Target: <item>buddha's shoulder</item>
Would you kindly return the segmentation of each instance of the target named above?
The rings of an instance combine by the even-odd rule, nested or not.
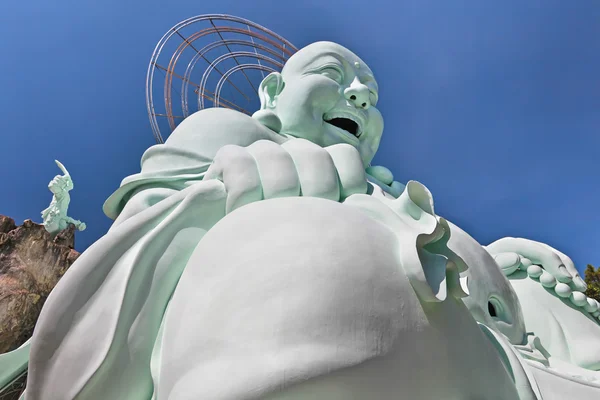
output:
[[[213,107],[197,111],[189,116],[181,122],[174,132],[172,136],[191,127],[203,127],[217,124],[221,125],[232,124],[251,124],[254,122],[259,123],[246,114],[227,108]]]
[[[194,147],[200,144],[211,147],[232,144],[247,146],[258,140],[270,140],[280,143],[286,141],[284,137],[267,128],[252,117],[234,110],[223,108],[208,108],[194,113],[181,122],[166,141],[167,144],[178,147]]]

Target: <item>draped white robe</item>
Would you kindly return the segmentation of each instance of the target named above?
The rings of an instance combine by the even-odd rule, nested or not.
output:
[[[220,181],[202,181],[203,176],[219,148],[226,144],[249,145],[255,141],[264,139],[282,143],[285,138],[270,131],[242,114],[220,109],[209,109],[187,118],[163,145],[153,146],[143,155],[141,173],[125,179],[118,190],[105,203],[105,213],[116,220],[109,232],[86,250],[64,276],[48,298],[36,326],[32,342],[26,400],[115,399],[187,398],[185,392],[170,398],[176,365],[169,363],[174,352],[164,353],[164,344],[175,345],[173,329],[180,331],[182,307],[194,287],[194,280],[185,281],[185,289],[177,290],[179,280],[196,248],[208,231],[225,216],[226,190]],[[397,200],[395,212],[384,206],[385,196],[378,191],[379,200],[365,195],[350,198],[353,208],[362,210],[373,221],[396,235],[401,251],[398,271],[411,286],[403,285],[396,297],[409,296],[398,304],[404,316],[417,325],[404,325],[414,339],[423,328],[429,332],[426,336],[437,349],[436,356],[449,368],[460,368],[461,363],[467,363],[471,374],[480,371],[482,380],[471,386],[458,373],[447,374],[436,391],[481,395],[491,389],[496,399],[516,399],[518,395],[513,381],[490,342],[485,339],[465,308],[456,297],[464,296],[458,282],[458,262],[451,251],[442,256],[422,253],[422,238],[438,235],[438,221],[426,204],[415,206],[408,194]],[[399,332],[392,332],[387,344],[367,353],[355,355],[351,364],[356,365],[391,352],[402,357],[402,346],[411,347],[411,342],[397,341]],[[350,365],[334,357],[315,370],[318,375]],[[411,356],[427,365],[433,358],[423,352],[411,351]],[[181,300],[175,309],[169,308],[170,319],[164,317],[174,292]],[[190,329],[201,329],[203,315],[195,315]],[[443,314],[444,308],[464,323],[455,324]],[[211,387],[228,386],[228,378],[222,370],[221,380]],[[464,335],[459,341],[465,349],[456,349],[454,340],[461,331]],[[199,368],[203,360],[190,354],[190,362]],[[201,388],[206,375],[191,377]],[[418,209],[418,219],[406,212],[407,208]],[[287,379],[289,385],[299,384],[303,379],[301,375],[299,379]],[[221,393],[241,393],[238,387]],[[252,398],[258,393],[249,391],[246,398]],[[485,364],[485,370],[476,368],[479,362]],[[372,326],[374,335],[384,334]],[[388,216],[399,220],[388,224]],[[434,306],[420,305],[432,301]],[[444,328],[450,336],[443,337]]]

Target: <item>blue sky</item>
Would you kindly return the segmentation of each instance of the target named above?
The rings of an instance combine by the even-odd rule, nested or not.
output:
[[[145,108],[144,88],[147,63],[158,39],[174,24],[193,15],[224,12],[253,20],[277,32],[299,47],[318,40],[337,41],[359,54],[373,68],[380,86],[379,106],[387,125],[376,163],[392,169],[398,181],[419,180],[429,187],[434,196],[437,213],[460,225],[484,245],[503,236],[525,237],[549,243],[571,256],[580,270],[588,263],[600,265],[600,4],[597,0],[557,1],[552,0],[454,1],[280,1],[277,7],[274,2],[253,0],[208,2],[188,1],[36,1],[4,3],[0,19],[0,111],[2,118],[0,213],[13,217],[19,223],[28,218],[40,222],[39,213],[52,199],[46,184],[59,172],[52,161],[59,158],[71,172],[75,182],[69,215],[87,222],[88,230],[77,234],[77,250],[83,250],[108,230],[111,221],[100,211],[103,202],[125,176],[138,172],[141,153],[154,143]]]

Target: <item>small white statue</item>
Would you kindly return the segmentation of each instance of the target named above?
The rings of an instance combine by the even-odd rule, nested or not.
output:
[[[68,192],[73,189],[73,182],[68,172],[62,163],[57,160],[54,161],[64,174],[63,176],[58,175],[53,178],[48,185],[49,190],[53,193],[53,197],[49,207],[42,211],[43,224],[46,230],[54,236],[63,230],[67,228],[69,224],[73,224],[78,230],[82,231],[86,229],[86,224],[80,221],[67,216],[67,211],[70,200],[70,196]]]

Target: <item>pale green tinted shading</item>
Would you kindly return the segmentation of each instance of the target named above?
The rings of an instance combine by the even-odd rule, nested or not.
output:
[[[68,192],[72,190],[74,186],[71,176],[62,163],[55,159],[56,164],[65,175],[58,175],[53,178],[48,185],[49,190],[54,194],[50,206],[41,212],[44,226],[48,232],[54,235],[67,228],[68,224],[73,224],[79,230],[84,230],[86,227],[85,223],[75,220],[67,215],[68,207],[71,199]]]
[[[26,371],[28,363],[30,347],[30,339],[18,348],[12,351],[6,353],[0,354],[0,390],[10,383],[24,372]]]
[[[573,398],[598,398],[598,352],[587,355],[582,350],[600,335],[598,305],[580,296],[583,287],[569,258],[548,246],[521,239],[505,238],[484,248],[460,228],[436,214],[432,194],[419,182],[398,183],[387,168],[370,165],[383,133],[383,118],[376,108],[379,88],[369,67],[355,54],[336,43],[317,42],[295,53],[280,73],[269,74],[260,85],[261,109],[251,117],[229,109],[205,109],[186,118],[163,144],[152,146],[143,154],[140,173],[125,178],[103,207],[106,214],[115,220],[109,232],[83,253],[52,292],[43,309],[32,340],[27,400],[108,399],[408,399],[562,400],[555,394],[567,387]],[[536,307],[543,309],[543,316],[535,316]]]

